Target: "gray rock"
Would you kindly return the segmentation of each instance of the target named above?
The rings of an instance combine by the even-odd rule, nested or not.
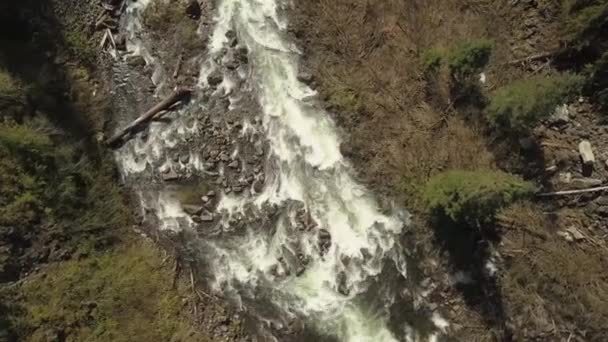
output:
[[[138,67],[142,66],[142,67],[146,65],[146,63],[145,59],[141,56],[128,56],[126,59],[127,64],[132,67]]]
[[[565,172],[567,173],[560,173],[558,176],[559,182],[567,184],[571,183],[572,179],[572,174],[569,172]]]
[[[229,39],[236,38],[236,32],[233,30],[229,30],[225,33],[225,37]]]
[[[570,122],[570,107],[566,104],[564,104],[557,107],[551,117],[550,120],[551,123],[557,125],[562,125],[567,123]]]
[[[239,167],[239,163],[238,160],[234,160],[229,164],[228,165],[229,167],[235,169]]]
[[[236,57],[239,61],[239,62],[243,64],[247,64],[249,62],[248,57],[248,49],[245,47],[239,47],[236,51]]]
[[[202,212],[203,208],[202,206],[192,205],[191,205],[185,204],[187,205],[183,205],[182,207],[186,213],[192,216],[194,216],[199,214]]]
[[[201,199],[203,203],[208,203],[210,200],[211,199],[207,196],[202,196]]]
[[[575,227],[571,227],[567,229],[567,232],[570,233],[570,234],[575,241],[577,241],[584,240],[585,238],[583,234],[576,228]]]
[[[601,186],[603,182],[601,179],[587,178],[577,178],[571,180],[570,185],[575,189],[583,189]]]
[[[186,164],[188,163],[190,159],[190,155],[188,154],[182,154],[179,159],[182,164]]]
[[[216,194],[215,191],[212,190],[208,192],[207,195],[209,197],[215,197]]]
[[[223,82],[223,77],[222,73],[218,70],[217,70],[213,72],[207,77],[207,81],[210,86],[214,87],[218,85]]]
[[[579,151],[583,164],[587,166],[592,166],[595,162],[595,157],[590,143],[588,140],[584,140],[580,142],[579,147]]]
[[[177,180],[179,179],[179,175],[173,170],[172,169],[162,175],[163,182],[164,181],[172,181]]]
[[[201,215],[200,216],[200,220],[203,222],[212,222],[214,219],[212,214],[206,213]]]
[[[232,191],[237,194],[242,192],[243,190],[241,186],[234,186],[233,188],[232,186]]]
[[[301,71],[297,76],[297,80],[308,85],[311,84],[314,79],[312,74],[308,72],[304,71]]]
[[[264,186],[264,182],[259,180],[256,180],[253,184],[253,188],[256,193],[261,193],[263,190]]]

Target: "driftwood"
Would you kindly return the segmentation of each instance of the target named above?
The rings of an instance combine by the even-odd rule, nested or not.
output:
[[[183,53],[180,53],[173,75],[172,74],[173,79],[176,79],[178,76],[180,72],[183,58]]]
[[[585,193],[594,192],[604,191],[608,190],[608,186],[604,186],[600,187],[597,187],[579,190],[574,190],[562,191],[545,193],[537,194],[538,197],[549,197],[567,195],[573,195]]]
[[[176,90],[169,96],[132,122],[132,123],[122,129],[107,141],[106,144],[110,146],[116,146],[117,143],[122,140],[123,137],[132,132],[139,126],[145,123],[149,122],[159,113],[171,107],[176,103],[191,93],[191,89],[183,87]]]
[[[542,59],[550,58],[555,56],[563,52],[562,50],[557,50],[559,51],[546,52],[534,55],[528,56],[524,58],[509,61],[504,64],[509,65],[515,65],[520,64],[526,62],[530,62]]]

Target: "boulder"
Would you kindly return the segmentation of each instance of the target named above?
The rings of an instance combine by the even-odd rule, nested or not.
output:
[[[576,178],[571,180],[570,184],[573,189],[577,189],[578,190],[592,188],[601,186],[604,182],[600,179],[590,178]]]
[[[210,86],[214,87],[218,85],[223,82],[223,74],[218,70],[217,70],[213,72],[207,77],[207,81]]]
[[[137,67],[142,66],[142,67],[146,65],[146,61],[145,60],[142,56],[137,55],[135,56],[130,56],[126,58],[126,61],[129,66],[133,67]]]
[[[567,229],[567,232],[571,235],[574,240],[574,241],[578,241],[583,240],[585,239],[584,235],[576,228],[575,227],[571,227]]]
[[[202,15],[202,11],[199,2],[196,0],[191,0],[186,8],[186,13],[188,17],[194,20],[198,20],[201,16]]]
[[[297,76],[297,80],[308,85],[311,84],[314,79],[313,75],[311,73],[304,71],[300,71]]]
[[[199,214],[202,212],[203,208],[202,206],[194,205],[189,205],[187,204],[182,206],[184,211],[185,212],[191,216],[194,216]]]
[[[173,181],[179,179],[179,175],[173,170],[172,169],[162,175],[163,182],[164,181]]]
[[[570,108],[568,105],[564,104],[562,105],[557,107],[554,112],[550,118],[550,120],[551,124],[558,125],[563,125],[569,122],[570,120]]]
[[[209,213],[204,213],[206,214],[202,214],[199,216],[201,221],[204,222],[211,222],[215,219],[213,219],[213,215]]]
[[[595,162],[595,157],[592,148],[591,144],[588,140],[584,140],[580,142],[579,147],[579,151],[581,158],[582,161],[585,166],[592,166]]]

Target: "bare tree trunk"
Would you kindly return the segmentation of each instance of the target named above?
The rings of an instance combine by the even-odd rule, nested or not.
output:
[[[182,98],[191,93],[191,89],[183,87],[176,90],[169,96],[132,122],[132,123],[122,129],[112,137],[106,141],[106,144],[110,146],[114,146],[126,135],[131,132],[140,125],[148,122],[152,120],[156,114],[170,107],[174,104],[181,100]]]

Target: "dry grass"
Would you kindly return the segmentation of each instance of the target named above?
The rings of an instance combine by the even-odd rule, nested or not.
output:
[[[543,212],[543,208],[530,203],[514,205],[502,214],[510,220],[505,233],[503,251],[508,267],[502,277],[502,293],[509,304],[507,308],[509,316],[521,318],[515,320],[516,331],[528,330],[551,340],[559,336],[567,338],[570,333],[586,336],[586,341],[604,341],[608,333],[608,328],[605,323],[608,319],[608,277],[605,272],[608,266],[605,247],[598,247],[588,240],[576,243],[568,242],[557,234],[556,230],[572,226],[582,231],[586,223],[580,221],[568,211],[560,212],[555,216]]]
[[[447,47],[453,45],[454,40],[484,36],[488,10],[487,1],[476,1],[474,6],[464,6],[462,2],[442,1],[337,1],[319,0],[298,4],[298,11],[306,14],[300,18],[314,18],[314,23],[299,22],[296,26],[311,28],[304,33],[309,40],[314,41],[314,48],[307,52],[307,64],[319,74],[319,90],[335,107],[335,117],[339,125],[346,128],[350,133],[348,144],[356,154],[361,171],[371,185],[392,193],[404,199],[413,199],[416,184],[423,182],[433,173],[447,168],[490,168],[493,160],[486,150],[478,128],[447,112],[447,106],[431,102],[426,91],[429,87],[420,62],[422,52],[432,47]]]
[[[373,188],[396,198],[419,215],[418,188],[434,173],[450,169],[493,169],[496,161],[488,147],[489,143],[480,126],[474,123],[467,109],[450,107],[450,91],[444,70],[433,80],[425,72],[422,56],[430,49],[449,49],[458,41],[488,38],[495,42],[495,49],[486,72],[488,81],[483,91],[487,92],[520,78],[536,66],[507,65],[507,61],[554,49],[557,40],[552,22],[559,2],[541,1],[533,11],[523,5],[485,0],[389,0],[385,1],[345,0],[310,0],[296,3],[295,32],[304,44],[307,65],[317,77],[318,91],[331,104],[336,122],[348,132],[345,143],[350,156],[364,181]],[[583,227],[581,211],[561,210],[556,220],[544,214],[542,207],[528,203],[509,208],[502,216],[511,218],[509,228],[504,230],[504,244],[497,248],[507,261],[499,285],[506,308],[507,321],[515,321],[515,340],[527,340],[520,334],[527,328],[528,336],[537,334],[543,340],[557,340],[556,336],[567,338],[573,332],[593,342],[608,334],[601,323],[608,321],[605,306],[608,301],[608,280],[602,271],[607,265],[606,250],[588,243],[573,245],[562,240],[554,231],[574,224]],[[465,327],[458,335],[464,340],[475,341],[493,340],[491,329],[482,323],[485,318],[471,310],[454,314],[451,318]],[[433,252],[428,228],[416,214],[416,248]],[[512,143],[505,157],[517,159]],[[533,38],[526,39],[531,29],[537,32]],[[552,331],[554,319],[559,331]],[[530,28],[529,23],[539,26]]]

